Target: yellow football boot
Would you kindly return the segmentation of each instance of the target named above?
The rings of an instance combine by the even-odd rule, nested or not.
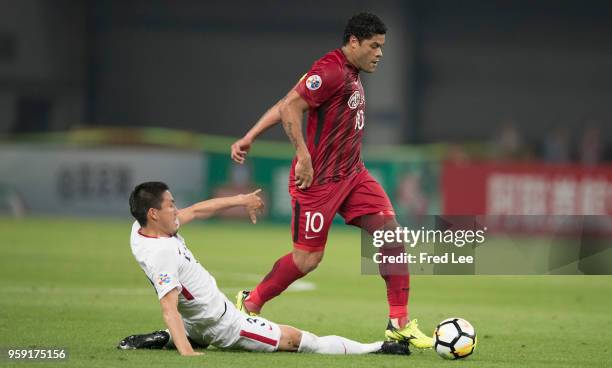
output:
[[[403,341],[407,342],[416,348],[421,349],[428,349],[433,347],[434,343],[433,338],[424,334],[418,327],[417,319],[413,319],[403,328],[399,329],[395,328],[390,321],[385,332],[385,335],[388,340]]]
[[[248,311],[248,310],[244,304],[245,299],[246,300],[250,293],[250,291],[245,290],[241,290],[237,293],[236,298],[236,308],[241,312],[247,315],[252,316],[256,316],[259,314]]]

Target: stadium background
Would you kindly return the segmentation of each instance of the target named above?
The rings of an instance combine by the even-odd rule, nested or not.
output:
[[[0,282],[0,346],[69,346],[72,365],[178,364],[177,357],[157,353],[128,355],[111,350],[121,336],[160,327],[161,320],[153,296],[127,250],[126,232],[130,223],[126,200],[133,185],[145,180],[168,181],[180,204],[263,187],[268,209],[256,227],[247,226],[241,212],[227,212],[218,220],[185,229],[187,241],[229,296],[238,288],[252,286],[290,246],[289,207],[286,182],[292,150],[279,126],[270,130],[257,143],[245,167],[231,164],[228,146],[254,123],[261,113],[284,94],[320,55],[338,46],[347,17],[363,9],[377,13],[389,26],[383,62],[376,74],[363,76],[368,102],[364,154],[367,167],[385,186],[403,223],[410,224],[419,216],[443,214],[521,216],[526,225],[506,231],[506,239],[527,244],[554,243],[559,235],[546,225],[536,237],[524,229],[535,215],[609,218],[612,208],[612,140],[610,103],[612,94],[610,2],[602,1],[357,1],[313,2],[91,1],[2,0],[0,16],[0,212],[0,265],[5,275]],[[518,359],[530,366],[605,366],[609,352],[604,343],[610,337],[611,276],[470,277],[414,276],[411,310],[427,327],[452,314],[470,319],[481,333],[479,352],[466,363],[479,366],[511,366]],[[384,323],[384,291],[379,278],[360,275],[359,232],[337,225],[333,229],[325,262],[297,288],[270,303],[265,312],[269,318],[321,333],[336,333],[367,340],[378,339]],[[234,365],[249,359],[266,366],[278,361],[300,365],[403,365],[409,362],[382,358],[269,357],[210,352],[209,363]],[[432,353],[410,357],[413,366],[441,363]],[[350,307],[355,315],[341,312]]]

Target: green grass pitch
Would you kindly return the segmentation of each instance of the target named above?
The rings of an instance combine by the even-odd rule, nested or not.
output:
[[[163,328],[163,323],[155,294],[130,253],[129,236],[131,221],[80,219],[36,219],[17,220],[0,217],[0,347],[26,346],[65,347],[71,352],[68,362],[35,366],[134,367],[355,367],[603,367],[612,365],[612,276],[566,276],[495,277],[491,276],[414,276],[411,280],[410,310],[424,331],[432,331],[436,323],[447,317],[460,316],[472,322],[478,332],[479,344],[474,355],[463,361],[444,361],[432,351],[414,351],[410,357],[378,356],[323,356],[307,354],[223,352],[210,347],[202,357],[182,358],[174,351],[119,351],[114,348],[121,337],[134,333],[141,333]],[[278,323],[290,324],[320,335],[336,334],[367,342],[381,339],[386,322],[385,286],[379,276],[360,276],[359,234],[357,230],[335,225],[330,235],[326,255],[320,267],[303,280],[313,284],[315,289],[287,292],[266,305],[264,316]],[[239,288],[252,287],[279,256],[290,251],[289,226],[236,223],[202,223],[186,226],[181,232],[198,260],[216,276],[219,285],[231,300]]]

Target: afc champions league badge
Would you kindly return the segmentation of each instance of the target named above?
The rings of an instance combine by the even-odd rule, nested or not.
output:
[[[312,91],[319,89],[322,83],[322,81],[321,77],[315,74],[310,76],[306,79],[306,87],[310,90],[314,90]]]
[[[162,274],[160,273],[158,277],[158,284],[160,285],[169,284],[171,280],[170,276],[167,274]]]

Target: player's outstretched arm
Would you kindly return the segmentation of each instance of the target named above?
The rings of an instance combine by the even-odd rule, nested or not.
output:
[[[262,189],[258,189],[252,193],[235,195],[235,196],[215,198],[197,203],[184,209],[179,210],[178,218],[182,226],[194,220],[200,220],[210,218],[222,210],[238,206],[243,206],[247,211],[252,222],[255,224],[257,215],[264,207],[264,202],[258,195]]]
[[[277,124],[281,121],[280,112],[280,106],[282,99],[266,111],[249,131],[245,134],[246,135],[231,145],[231,159],[240,164],[243,164],[254,140],[262,133],[271,127]]]
[[[295,175],[296,185],[301,189],[306,189],[311,185],[313,178],[313,170],[311,161],[311,157],[303,137],[302,128],[302,122],[303,114],[309,107],[308,103],[294,90],[291,90],[282,101],[280,108],[281,120],[286,133],[292,143],[296,149],[296,154],[297,160],[295,168]]]
[[[203,355],[203,353],[194,351],[187,338],[182,318],[177,308],[179,291],[175,288],[160,299],[161,308],[164,321],[169,330],[175,346],[180,354],[184,356],[188,356]]]
[[[271,127],[281,122],[281,113],[280,111],[281,105],[286,98],[280,100],[266,111],[249,131],[241,138],[232,144],[231,149],[231,159],[240,164],[243,164],[250,149],[253,143],[257,137]],[[295,85],[299,84],[299,82]]]

